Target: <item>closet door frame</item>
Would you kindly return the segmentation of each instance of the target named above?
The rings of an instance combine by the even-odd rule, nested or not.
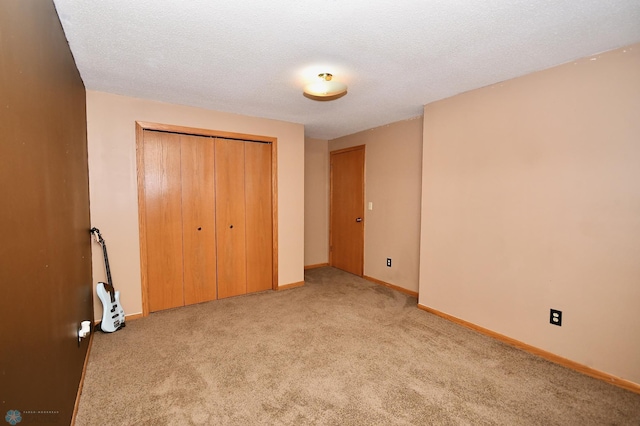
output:
[[[138,214],[140,251],[141,285],[143,316],[149,316],[149,312],[147,265],[147,252],[146,217],[144,169],[144,134],[145,130],[154,131],[160,131],[207,137],[215,137],[253,142],[269,143],[271,145],[272,225],[272,290],[278,290],[278,230],[277,197],[277,138],[265,136],[245,134],[216,130],[204,129],[148,122],[136,121],[135,125],[136,137],[137,178],[138,194]]]

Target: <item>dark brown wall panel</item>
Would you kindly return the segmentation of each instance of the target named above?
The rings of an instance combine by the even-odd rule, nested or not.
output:
[[[69,424],[88,346],[87,339],[78,345],[77,332],[80,321],[92,318],[92,297],[86,129],[85,90],[52,2],[48,0],[0,0],[0,312],[1,348],[0,369],[0,414],[3,419],[8,410],[21,410],[23,423]]]

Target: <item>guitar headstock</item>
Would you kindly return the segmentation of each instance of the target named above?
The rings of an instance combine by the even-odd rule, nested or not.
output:
[[[97,242],[102,245],[104,244],[104,241],[98,228],[94,227],[90,229],[90,233],[95,237],[96,241]]]

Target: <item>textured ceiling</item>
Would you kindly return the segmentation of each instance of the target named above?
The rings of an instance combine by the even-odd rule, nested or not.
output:
[[[491,1],[435,0],[327,0],[323,2],[300,0],[55,0],[55,4],[79,70],[87,89],[305,124],[305,136],[330,139],[422,114],[422,105],[462,92],[640,41],[640,0],[495,0]],[[318,102],[302,97],[302,87],[320,72],[329,72],[349,86],[349,94],[332,102]]]

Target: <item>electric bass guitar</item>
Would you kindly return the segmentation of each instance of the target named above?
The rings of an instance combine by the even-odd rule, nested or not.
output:
[[[102,320],[100,324],[100,329],[104,332],[111,333],[125,327],[125,315],[119,300],[119,291],[114,290],[111,275],[108,258],[106,245],[104,240],[100,233],[99,229],[94,227],[89,231],[95,236],[96,240],[102,247],[107,277],[107,283],[101,282],[97,283],[97,294],[103,306],[103,311]]]

